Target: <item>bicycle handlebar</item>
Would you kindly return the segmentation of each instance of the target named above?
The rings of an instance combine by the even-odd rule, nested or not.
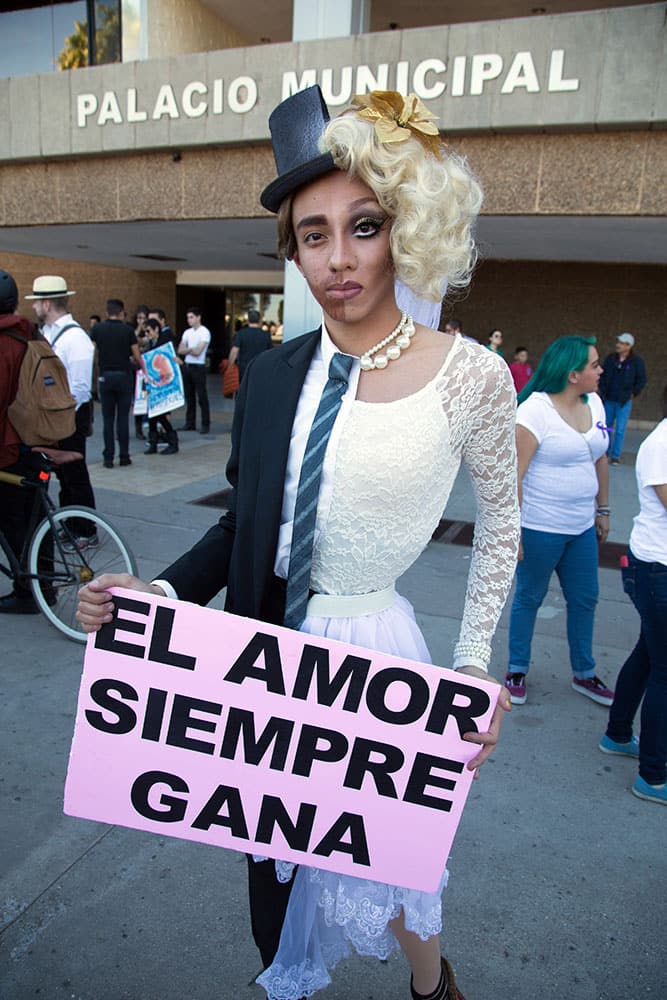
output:
[[[68,463],[83,459],[83,455],[79,452],[63,450],[39,446],[34,446],[29,451],[39,460],[35,467],[23,473],[15,473],[0,469],[0,482],[19,487],[35,486],[39,485],[39,480],[43,479],[47,483],[50,477],[44,474],[49,473],[55,468]]]

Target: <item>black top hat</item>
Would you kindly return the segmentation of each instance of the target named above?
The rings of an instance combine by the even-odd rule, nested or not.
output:
[[[288,98],[275,108],[269,119],[274,155],[279,176],[266,187],[260,197],[261,204],[270,211],[277,212],[285,197],[299,188],[336,168],[331,152],[321,153],[318,145],[330,117],[319,86],[315,85],[297,93]]]

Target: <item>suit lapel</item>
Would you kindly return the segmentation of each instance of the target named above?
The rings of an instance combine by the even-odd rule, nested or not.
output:
[[[262,517],[255,529],[254,576],[255,600],[259,609],[267,583],[272,576],[282,508],[283,490],[292,428],[303,384],[313,356],[319,342],[319,330],[295,341],[294,350],[284,349],[279,368],[273,373],[279,383],[267,387],[267,391],[275,402],[268,429],[264,433],[260,456],[259,491],[261,498]]]

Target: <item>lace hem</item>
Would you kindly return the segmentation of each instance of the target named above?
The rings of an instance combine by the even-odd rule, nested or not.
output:
[[[315,967],[309,959],[298,965],[293,965],[285,969],[275,963],[255,981],[266,990],[267,1000],[294,1000],[301,997],[310,997],[319,990],[326,988],[331,982],[331,978],[326,969],[320,966]],[[338,961],[347,955],[342,953],[328,965],[332,969]]]
[[[448,871],[444,871],[437,893],[424,893],[299,866],[292,891],[278,951],[273,964],[256,980],[267,992],[268,1000],[297,1000],[326,987],[331,981],[330,972],[340,960],[355,951],[359,954],[385,960],[400,946],[389,925],[403,911],[407,928],[424,940],[440,933],[442,922],[440,895],[448,880]]]

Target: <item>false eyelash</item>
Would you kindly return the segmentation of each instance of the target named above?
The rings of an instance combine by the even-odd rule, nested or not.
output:
[[[354,226],[356,228],[363,224],[375,226],[378,232],[383,227],[387,220],[387,216],[381,217],[365,216],[354,221]]]

